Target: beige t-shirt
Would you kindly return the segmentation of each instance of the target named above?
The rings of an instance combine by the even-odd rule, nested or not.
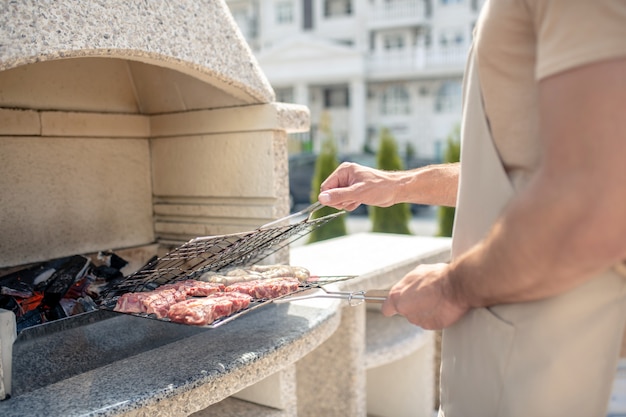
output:
[[[475,45],[485,110],[493,138],[505,168],[516,189],[524,185],[539,163],[538,109],[537,102],[537,81],[569,69],[594,62],[626,55],[626,0],[487,0],[475,31]]]

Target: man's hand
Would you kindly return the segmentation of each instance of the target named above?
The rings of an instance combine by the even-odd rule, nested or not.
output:
[[[468,305],[463,304],[462,300],[458,299],[448,279],[448,264],[425,264],[419,266],[409,273],[391,289],[389,296],[382,307],[382,313],[386,316],[397,314],[404,316],[412,323],[426,329],[437,330],[450,326],[462,317],[469,309]]]
[[[321,192],[318,199],[322,204],[336,208],[351,211],[355,209],[361,204],[373,205],[383,207],[393,206],[395,191],[391,173],[359,165],[354,163],[347,162],[340,165],[321,185]]]

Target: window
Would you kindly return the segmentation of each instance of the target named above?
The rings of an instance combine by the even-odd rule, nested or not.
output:
[[[277,88],[276,90],[275,88],[276,101],[278,102],[289,103],[293,103],[294,101],[294,96],[293,89],[291,88]]]
[[[461,107],[462,86],[460,81],[447,81],[442,84],[437,92],[435,103],[435,111],[441,113],[446,113],[459,111]]]
[[[313,23],[313,0],[304,0],[303,3],[303,30],[309,30],[313,29],[314,24]]]
[[[352,9],[351,0],[324,0],[324,17],[341,16],[349,15],[352,13]]]
[[[458,29],[452,29],[444,30],[439,33],[439,44],[442,48],[459,46],[463,46],[465,42],[465,35],[462,29],[456,28]]]
[[[384,48],[386,51],[399,50],[404,49],[405,41],[404,37],[400,34],[390,34],[384,36],[383,43]]]
[[[464,43],[464,34],[461,32],[456,32],[454,40],[456,45],[459,46],[463,45]]]
[[[349,107],[349,91],[347,87],[338,87],[334,88],[328,88],[324,90],[324,108],[339,107]]]
[[[237,8],[232,10],[232,15],[234,19],[241,31],[245,38],[248,40],[255,38],[257,35],[257,21],[255,17],[251,15],[247,9]]]
[[[382,95],[381,106],[381,114],[387,115],[410,114],[410,97],[405,87],[401,85],[395,85],[387,88]]]
[[[442,48],[443,48],[447,47],[448,43],[447,37],[445,34],[441,34],[440,36],[439,43]]]
[[[280,1],[275,4],[276,22],[278,24],[287,24],[293,22],[293,3],[290,1]]]

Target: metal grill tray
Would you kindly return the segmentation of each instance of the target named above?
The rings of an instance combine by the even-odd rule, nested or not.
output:
[[[219,327],[255,310],[273,303],[275,301],[284,299],[308,290],[321,288],[324,285],[346,280],[354,278],[356,276],[329,276],[325,277],[315,277],[315,279],[300,283],[298,290],[292,292],[273,299],[253,299],[248,307],[232,314],[218,319],[207,325],[191,325],[195,327],[213,329]],[[104,309],[121,314],[133,315],[138,317],[160,321],[171,322],[170,318],[158,318],[155,314],[133,313],[125,313],[112,310],[114,306],[112,307],[103,307]],[[177,323],[186,326],[189,324]]]
[[[346,212],[341,211],[317,218],[311,218],[312,213],[322,207],[318,202],[303,210],[265,225],[253,231],[224,235],[194,238],[160,258],[153,261],[118,283],[105,294],[102,303],[106,307],[123,293],[154,290],[162,285],[185,279],[193,279],[208,271],[218,272],[233,268],[254,264],[341,215]],[[307,216],[304,220],[283,225],[275,224],[290,222],[303,215]]]
[[[178,247],[160,258],[156,259],[118,283],[105,294],[99,304],[99,308],[113,311],[119,297],[125,293],[149,291],[154,290],[163,285],[189,279],[195,279],[207,271],[218,272],[238,267],[244,267],[257,263],[277,251],[341,215],[345,214],[344,210],[313,219],[311,215],[323,205],[316,203],[300,211],[267,224],[253,231],[233,234],[195,238]],[[248,308],[216,321],[206,327],[217,327],[242,315],[272,302],[272,300],[253,300]],[[352,278],[353,277],[316,277],[314,281],[309,281],[300,284],[299,289],[288,296],[326,284]],[[122,313],[161,320],[146,314]],[[306,217],[302,220],[294,221],[302,216]]]

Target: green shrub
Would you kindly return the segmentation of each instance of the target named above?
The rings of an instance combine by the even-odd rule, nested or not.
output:
[[[311,194],[310,198],[312,203],[317,201],[322,182],[338,167],[339,163],[334,139],[328,127],[320,123],[322,131],[326,134],[326,138],[322,143],[321,151],[316,160],[315,169],[312,181]],[[311,243],[346,235],[347,233],[344,216],[339,216],[324,225],[313,230],[310,234],[307,243]],[[312,218],[319,218],[339,211],[330,207],[322,207],[312,214]]]
[[[452,236],[455,212],[455,207],[442,207],[444,206],[438,208],[438,236],[447,237]],[[448,137],[447,140],[446,150],[444,156],[444,163],[454,163],[460,161],[460,129],[458,125],[456,125]]]
[[[401,203],[388,207],[370,207],[370,215],[372,222],[372,231],[382,233],[411,234],[409,225],[411,214],[409,205],[405,203]],[[403,164],[398,152],[397,144],[394,138],[388,129],[382,128],[379,149],[377,155],[377,168],[385,170],[403,170]]]

